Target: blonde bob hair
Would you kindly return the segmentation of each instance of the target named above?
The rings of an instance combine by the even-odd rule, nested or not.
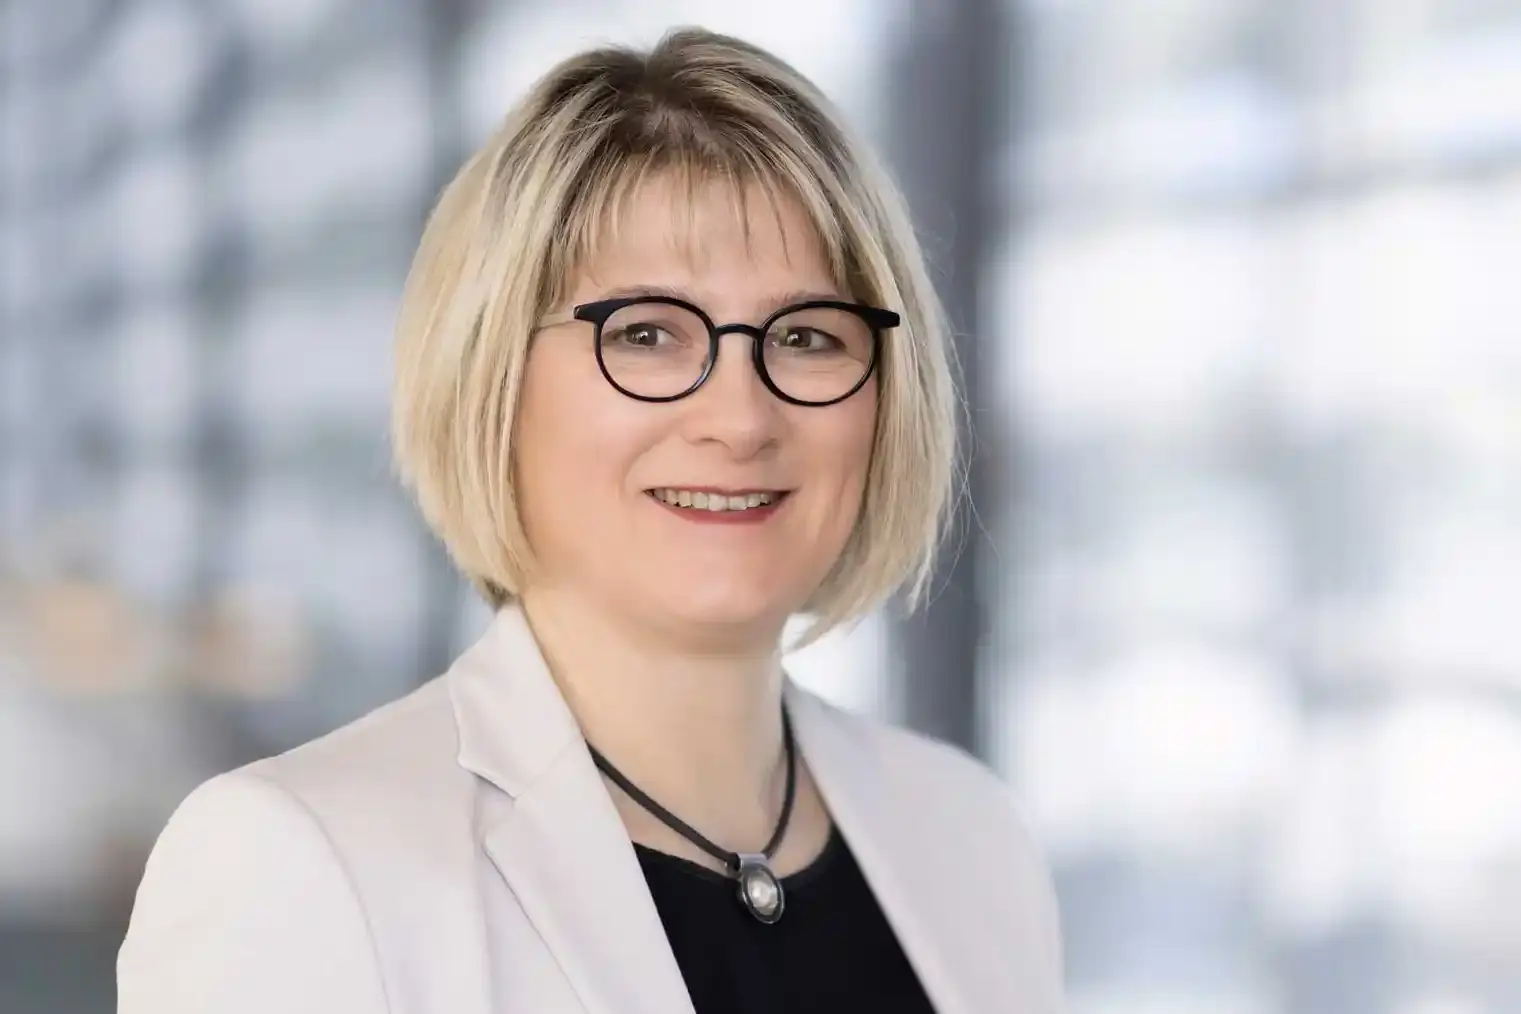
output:
[[[956,484],[956,399],[945,320],[900,196],[888,177],[844,129],[836,112],[811,83],[780,59],[748,43],[700,29],[672,31],[647,53],[613,46],[570,57],[545,75],[444,189],[425,227],[402,297],[397,333],[392,436],[397,471],[457,566],[495,610],[508,602],[530,581],[534,561],[517,510],[513,445],[516,410],[532,333],[617,218],[619,206],[653,173],[674,174],[691,187],[716,181],[731,185],[742,206],[746,191],[762,193],[770,203],[793,200],[810,220],[842,293],[899,311],[903,324],[887,335],[879,368],[876,433],[861,512],[840,557],[805,607],[816,619],[803,642],[861,615],[906,585],[912,606],[924,593]]]

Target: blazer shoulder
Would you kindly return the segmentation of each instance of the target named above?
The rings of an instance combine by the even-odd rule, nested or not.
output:
[[[457,730],[447,689],[441,680],[436,680],[333,731],[279,754],[250,763],[204,782],[182,803],[155,845],[155,852],[173,849],[173,841],[201,835],[212,823],[207,813],[234,813],[248,835],[281,838],[297,814],[309,823],[308,834],[323,843],[355,894],[365,905],[388,896],[400,862],[408,869],[457,864],[470,843],[475,781],[458,763]],[[274,851],[271,863],[286,853]]]
[[[367,918],[342,859],[309,809],[287,791],[245,768],[213,778],[193,791],[175,811],[149,857],[117,963],[118,1009],[122,1014],[184,1014],[208,1010],[251,1013],[262,1010],[383,1012],[389,1007]]]
[[[1024,811],[1009,785],[993,769],[956,745],[812,698],[819,720],[846,751],[852,765],[863,771],[904,826],[938,828],[937,840],[945,843],[945,858],[968,874],[963,882],[980,884],[977,897],[969,905],[982,905],[1010,920],[1009,939],[1024,939],[1039,950],[1038,964],[1057,993],[1062,976],[1063,954],[1060,907],[1051,870]]]
[[[893,807],[936,821],[938,826],[956,829],[960,839],[982,842],[1000,863],[1011,863],[1028,874],[1055,913],[1050,872],[1027,815],[1010,785],[988,765],[957,745],[866,715],[853,712],[808,694],[808,707],[817,709],[820,723],[829,726],[829,734],[846,746],[852,764],[870,773],[873,781],[886,784]]]
[[[853,751],[891,777],[901,789],[916,789],[954,800],[963,800],[971,807],[980,809],[990,804],[1017,809],[1010,786],[993,769],[961,747],[917,731],[905,728],[877,718],[848,710],[810,695],[811,699],[837,735],[850,740]]]
[[[246,765],[245,771],[282,787],[310,808],[325,828],[342,842],[347,823],[373,824],[403,813],[415,818],[451,804],[463,805],[473,781],[458,764],[458,732],[446,686],[440,678],[329,733],[284,752]]]
[[[118,965],[120,987],[139,1001],[120,1010],[175,1014],[213,1010],[384,1011],[388,992],[419,989],[431,966],[419,956],[424,951],[450,951],[440,968],[469,963],[478,917],[473,889],[475,777],[458,764],[458,732],[448,688],[441,678],[318,739],[211,779],[186,797],[161,833],[148,862]],[[164,1004],[169,995],[197,997],[194,1006]],[[419,943],[414,926],[430,925],[432,936]],[[309,986],[319,975],[331,990]]]

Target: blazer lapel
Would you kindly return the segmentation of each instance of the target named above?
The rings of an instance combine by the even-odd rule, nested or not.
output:
[[[855,736],[852,725],[823,701],[789,681],[787,697],[800,749],[828,808],[938,1014],[980,1014],[1006,1006],[1008,997],[1015,995],[1002,945],[968,923],[975,908],[966,902],[965,885],[943,851],[934,848],[915,818],[913,799],[881,777],[881,770],[873,761],[872,744]]]
[[[592,761],[574,719],[552,679],[522,614],[511,607],[501,610],[481,642],[461,659],[449,678],[461,737],[460,763],[501,790],[504,795],[483,808],[483,844],[488,855],[560,965],[589,1014],[692,1014],[688,993],[624,827]]]

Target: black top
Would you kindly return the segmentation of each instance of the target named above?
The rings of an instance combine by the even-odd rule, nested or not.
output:
[[[933,1010],[893,932],[879,908],[842,835],[834,830],[821,856],[803,870],[782,880],[786,908],[779,922],[767,926],[747,912],[737,896],[735,880],[690,861],[635,844],[638,857],[697,1014],[836,1014],[865,1010],[880,1014],[933,1014]]]

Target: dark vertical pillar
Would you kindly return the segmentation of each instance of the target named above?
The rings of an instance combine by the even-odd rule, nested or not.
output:
[[[976,430],[993,422],[985,407],[979,344],[983,340],[978,285],[990,246],[1001,237],[1005,187],[995,174],[1003,164],[1011,98],[1014,51],[1008,0],[944,0],[940,3],[915,5],[900,51],[888,65],[888,154],[906,193],[954,328],[969,409],[963,452],[970,470],[970,504],[962,503],[928,603],[919,613],[896,621],[893,634],[902,668],[902,697],[910,726],[978,752],[978,655],[986,624],[981,571],[991,558],[981,517],[991,517],[985,451],[989,436]]]

